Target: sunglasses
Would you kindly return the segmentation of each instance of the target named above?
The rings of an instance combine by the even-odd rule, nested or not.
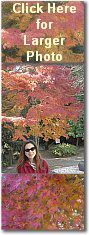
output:
[[[33,147],[29,149],[25,149],[25,152],[33,151],[37,148]]]

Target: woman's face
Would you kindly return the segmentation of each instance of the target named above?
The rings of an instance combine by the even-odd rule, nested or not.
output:
[[[32,162],[36,154],[36,150],[35,146],[31,143],[29,143],[25,145],[25,154],[29,161]]]

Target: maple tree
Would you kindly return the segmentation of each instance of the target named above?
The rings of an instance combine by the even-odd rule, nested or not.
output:
[[[76,145],[78,146],[80,139],[81,137],[83,142],[84,138],[84,111],[83,109],[82,116],[79,116],[77,123],[72,122],[74,121],[69,121],[70,127],[69,132],[68,130],[68,135],[71,136],[72,136],[77,139]],[[80,102],[84,103],[84,64],[80,64],[79,66],[79,64],[76,66],[72,66],[72,68],[70,64],[69,66],[72,70],[72,72],[73,76],[77,76],[77,80],[75,82],[77,85],[78,86],[80,87],[80,92],[77,96],[77,98]]]
[[[65,174],[59,175],[43,175],[35,174],[31,175],[25,174],[3,174],[2,179],[2,229],[7,230],[84,230],[84,194],[83,175],[63,175]]]
[[[63,54],[63,62],[82,62],[84,58],[84,48],[83,50],[84,44],[84,5],[81,1],[73,2],[65,2],[61,3],[60,0],[57,4],[63,4],[63,6],[67,5],[69,6],[74,5],[75,6],[77,10],[76,14],[71,14],[69,11],[68,14],[62,13],[60,14],[56,12],[55,14],[50,13],[50,15],[47,11],[47,2],[43,1],[44,2],[39,2],[43,7],[43,13],[38,15],[39,14],[25,13],[17,13],[19,14],[14,13],[12,9],[13,4],[13,0],[12,2],[6,2],[2,3],[2,47],[3,61],[8,62],[26,62],[26,52],[29,51],[39,51],[44,56],[45,53],[49,53],[50,55],[53,51],[56,55],[58,53]],[[41,38],[49,38],[53,39],[54,38],[58,38],[60,39],[62,37],[67,39],[62,47],[59,43],[59,45],[53,45],[53,42],[51,46],[52,47],[47,48],[45,47],[45,43],[44,41],[42,45],[32,45],[32,38],[38,38],[38,40]],[[37,29],[36,24],[37,19],[41,19],[42,22],[47,22],[45,23],[53,22],[51,30],[49,28],[43,29]],[[24,35],[26,35],[27,41],[30,45],[31,46],[24,45]],[[28,2],[29,7],[36,4],[36,2],[31,1],[33,2]],[[21,6],[17,6],[17,10],[21,10]],[[29,61],[35,61],[35,56]]]
[[[83,111],[83,103],[77,100],[76,96],[79,94],[80,90],[79,86],[75,85],[77,78],[72,76],[71,69],[64,66],[52,66],[44,65],[37,66],[25,65],[20,67],[12,65],[8,67],[8,66],[3,65],[3,78],[2,80],[4,97],[3,102],[3,121],[7,123],[7,121],[10,129],[9,121],[14,123],[15,131],[14,139],[23,138],[24,133],[28,138],[30,135],[44,137],[45,140],[48,140],[49,138],[56,139],[62,135],[67,137],[67,131],[69,127],[68,120],[76,122]]]

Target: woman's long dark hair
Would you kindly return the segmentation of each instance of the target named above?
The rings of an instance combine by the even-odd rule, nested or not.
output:
[[[38,151],[38,150],[37,146],[35,142],[31,140],[24,142],[21,149],[20,155],[18,160],[17,169],[19,166],[23,166],[26,160],[27,161],[28,160],[27,156],[25,154],[25,146],[30,143],[33,144],[36,150],[36,154],[34,158],[36,165],[36,170],[38,170],[40,166],[41,169],[42,165],[42,159]]]

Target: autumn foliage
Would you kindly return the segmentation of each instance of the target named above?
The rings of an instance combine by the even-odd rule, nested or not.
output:
[[[5,230],[84,230],[84,194],[83,179],[83,175],[39,175],[32,174],[34,175],[20,174],[21,175],[15,174],[3,174],[2,179],[2,229]]]
[[[79,94],[80,90],[79,86],[76,85],[77,77],[72,75],[71,69],[65,66],[50,66],[44,65],[37,66],[25,65],[18,69],[18,66],[7,66],[3,65],[3,73],[2,71],[3,78],[2,83],[3,87],[2,91],[3,103],[3,121],[8,123],[13,122],[15,127],[14,139],[20,138],[21,139],[24,134],[28,137],[31,135],[44,137],[45,140],[49,138],[56,139],[62,135],[66,137],[68,128],[69,128],[68,121],[69,120],[77,121],[79,115],[81,115],[83,108],[83,104],[77,100],[77,94]]]
[[[63,55],[63,62],[83,62],[84,58],[84,5],[85,4],[80,1],[73,2],[69,1],[67,3],[63,1],[64,2],[56,2],[56,7],[62,4],[63,6],[68,5],[69,7],[71,6],[75,6],[77,10],[75,14],[71,14],[69,11],[67,14],[63,13],[60,14],[56,12],[55,14],[51,13],[49,14],[47,11],[47,2],[44,1],[39,4],[43,6],[43,11],[44,13],[37,14],[25,13],[19,13],[17,14],[13,12],[13,3],[15,2],[11,1],[13,2],[3,2],[2,5],[2,43],[3,61],[8,62],[26,62],[26,52],[29,51],[39,51],[43,55],[47,53],[50,54],[53,52],[56,54],[58,53]],[[53,42],[50,48],[46,48],[45,45],[45,41],[41,46],[38,42],[38,45],[32,45],[32,38],[38,38],[38,40],[41,38],[60,38],[62,37],[66,39],[64,46],[58,45],[53,45]],[[53,22],[51,31],[49,28],[44,29],[37,29],[36,24],[37,19],[41,19],[41,22]],[[24,45],[24,35],[26,35],[27,41],[30,45]],[[29,7],[36,4],[36,2],[32,1],[28,3]],[[17,6],[17,10],[21,10],[21,6]],[[35,57],[34,60],[32,61],[35,61]]]

